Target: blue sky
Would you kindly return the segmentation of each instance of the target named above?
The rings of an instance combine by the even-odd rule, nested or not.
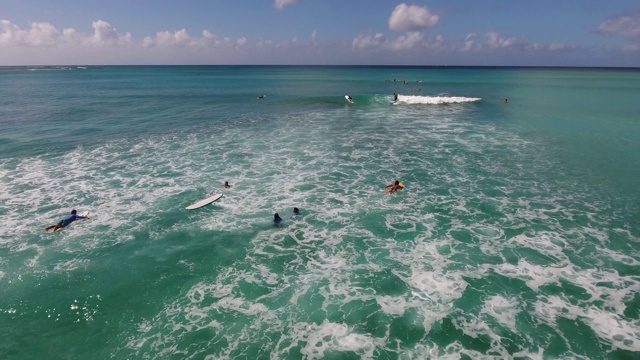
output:
[[[0,65],[189,64],[307,64],[330,65],[477,65],[504,66],[623,66],[640,67],[640,0],[530,0],[436,0],[422,1],[362,0],[193,0],[174,1],[153,0],[64,0],[3,0],[0,4]]]

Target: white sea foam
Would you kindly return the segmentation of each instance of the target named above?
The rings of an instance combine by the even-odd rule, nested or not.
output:
[[[502,325],[506,327],[514,333],[518,332],[516,321],[516,317],[521,310],[520,305],[518,300],[514,298],[508,299],[502,296],[493,296],[486,300],[481,313],[489,315],[497,320]]]
[[[327,351],[342,351],[353,352],[358,355],[363,359],[373,359],[374,351],[376,347],[374,339],[364,334],[355,333],[343,324],[339,324],[328,322],[324,322],[320,325],[304,323],[295,324],[293,330],[293,341],[304,342],[305,344],[300,351],[302,355],[309,359],[320,359],[324,358]]]
[[[398,102],[409,104],[449,104],[464,103],[480,101],[481,98],[464,97],[448,96],[428,96],[406,95],[398,95]]]

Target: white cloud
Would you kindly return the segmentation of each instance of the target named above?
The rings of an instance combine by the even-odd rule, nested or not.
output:
[[[212,39],[212,40],[216,38],[216,36],[212,33],[207,30],[203,30],[202,34],[204,39]]]
[[[302,2],[302,0],[275,0],[273,7],[277,9],[282,9],[285,7],[298,4]]]
[[[63,35],[51,24],[44,22],[37,22],[31,23],[31,28],[28,30],[22,30],[16,25],[7,20],[0,20],[0,44],[7,45],[14,45],[34,47],[43,46],[53,46],[58,44]]]
[[[31,29],[25,35],[25,44],[32,46],[41,46],[43,45],[48,46],[55,45],[60,39],[61,35],[54,26],[48,23],[44,22],[40,22],[38,23],[31,23]]]
[[[487,40],[486,41],[486,45],[491,49],[508,48],[513,47],[516,43],[516,38],[512,37],[507,39],[503,38],[496,32],[488,32],[486,35]]]
[[[553,43],[548,46],[548,50],[551,51],[557,51],[564,50],[566,47],[567,46],[563,43]]]
[[[585,53],[589,50],[561,42],[543,43],[527,43],[525,37],[504,37],[493,31],[486,34],[486,38],[479,33],[469,33],[461,39],[448,43],[442,35],[429,36],[423,27],[437,24],[437,16],[431,15],[426,8],[400,4],[389,21],[392,28],[404,32],[394,35],[373,32],[355,37],[351,40],[326,43],[319,42],[318,31],[312,30],[300,39],[296,37],[277,43],[267,38],[249,39],[245,37],[223,37],[206,30],[191,36],[186,29],[160,31],[153,35],[134,40],[129,33],[122,33],[105,20],[92,21],[90,32],[79,32],[72,28],[58,29],[49,22],[33,22],[23,29],[8,20],[0,20],[0,65],[39,64],[179,64],[204,63],[287,64],[324,63],[329,64],[382,63],[467,63],[477,61],[500,63],[514,59],[526,63],[544,58],[563,59],[570,55],[575,59],[578,52]],[[614,55],[623,59],[622,65],[634,64],[634,57],[640,50],[640,42],[635,29],[628,20],[617,17],[602,24],[601,31],[630,38],[629,44]],[[402,11],[417,10],[412,12],[420,21],[404,16]],[[432,17],[430,21],[419,14],[427,12]],[[508,55],[502,50],[514,48],[522,52],[510,51]],[[468,58],[472,51],[478,58]],[[290,5],[294,2],[282,2],[283,6]]]
[[[94,30],[94,34],[92,38],[93,41],[98,44],[104,44],[113,43],[118,41],[118,35],[116,29],[114,28],[108,23],[102,20],[98,20],[91,23]]]
[[[405,35],[399,37],[395,40],[387,44],[385,48],[396,51],[403,50],[408,50],[416,47],[422,44],[423,36],[421,32],[416,31],[414,32],[410,32]]]
[[[426,45],[431,49],[438,49],[442,48],[445,43],[444,37],[440,34],[436,36],[435,41],[430,42]]]
[[[124,34],[119,34],[109,23],[102,20],[93,21],[92,25],[94,32],[92,35],[82,34],[71,28],[64,29],[61,33],[52,24],[45,22],[33,22],[29,30],[23,30],[16,25],[7,20],[0,20],[0,44],[14,46],[41,47],[56,47],[66,45],[74,46],[91,45],[104,46],[102,45],[117,46],[130,45],[132,36],[128,33]]]
[[[470,51],[473,49],[477,35],[475,33],[471,33],[467,35],[464,42],[464,46],[460,49],[460,51],[465,52]]]
[[[378,47],[385,43],[385,38],[381,33],[377,33],[373,36],[367,35],[361,35],[356,38],[352,41],[352,47],[358,49],[362,49]]]
[[[567,44],[560,42],[556,42],[554,43],[548,44],[534,43],[524,44],[523,47],[524,50],[533,52],[544,51],[555,52],[567,50],[575,49],[575,47],[568,46]]]
[[[164,31],[156,33],[156,38],[146,37],[143,41],[143,45],[146,47],[162,47],[187,46],[195,44],[192,37],[187,33],[186,29],[182,29],[172,33],[168,31]],[[208,36],[204,38],[210,39]]]
[[[422,7],[414,5],[407,5],[403,3],[395,7],[388,21],[389,29],[396,32],[409,32],[421,30],[425,28],[431,27],[437,24],[439,20],[439,16],[431,13],[427,7]]]
[[[272,47],[274,44],[272,40],[259,39],[257,43],[256,44],[256,48],[261,49],[266,49]]]
[[[140,45],[146,48],[184,48],[186,47],[201,50],[213,49],[217,47],[240,47],[245,46],[248,42],[247,37],[241,37],[235,40],[229,37],[219,38],[214,34],[207,30],[202,30],[202,37],[192,37],[185,28],[173,32],[165,31],[157,33],[155,37],[145,37]]]
[[[599,31],[606,34],[623,37],[631,39],[640,39],[640,9],[635,11],[631,11],[624,14],[613,17],[607,20],[599,25]]]
[[[361,35],[352,40],[352,48],[356,49],[379,48],[394,51],[400,51],[414,49],[421,47],[427,46],[423,40],[424,38],[424,34],[420,32],[417,31],[413,32],[409,32],[404,35],[400,36],[394,40],[387,40],[381,33],[377,33],[374,35]],[[428,46],[437,47],[443,40],[441,36],[439,36],[434,43]]]
[[[530,51],[540,51],[545,49],[545,45],[538,43],[530,43],[532,44],[528,44],[525,46],[525,50]]]
[[[283,41],[277,44],[276,43],[276,48],[281,49],[292,49],[292,48],[300,46],[298,37],[293,37],[291,40],[287,41]]]

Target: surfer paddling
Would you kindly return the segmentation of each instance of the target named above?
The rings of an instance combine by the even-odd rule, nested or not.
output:
[[[394,184],[388,185],[386,186],[387,190],[387,194],[392,194],[403,188],[403,184],[398,181],[395,181]]]
[[[58,224],[50,226],[45,229],[45,231],[51,231],[49,230],[55,231],[57,230],[65,227],[74,221],[80,219],[85,219],[88,217],[77,215],[77,211],[75,209],[71,211],[71,215],[64,219],[59,222]]]

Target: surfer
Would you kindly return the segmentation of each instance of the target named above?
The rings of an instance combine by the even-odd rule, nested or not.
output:
[[[256,98],[261,99],[262,99],[266,97],[266,95],[261,95]]]
[[[388,185],[385,187],[388,188],[387,192],[388,194],[392,194],[396,192],[397,190],[402,189],[403,186],[401,185],[399,181],[395,181],[394,184]]]
[[[58,224],[50,226],[45,229],[45,231],[48,231],[52,229],[55,231],[61,228],[65,227],[74,221],[80,219],[86,219],[87,217],[77,215],[77,212],[74,208],[71,212],[71,215],[64,219],[59,222]]]
[[[276,213],[274,214],[273,225],[275,226],[279,226],[282,221],[282,218],[278,215],[280,214]]]
[[[397,102],[398,100],[398,93],[394,93],[394,102]]]
[[[354,103],[354,102],[351,96],[347,95],[346,99],[347,97],[347,99],[350,103]]]
[[[228,181],[225,181],[224,183],[224,187],[226,188],[230,188],[231,186]]]
[[[506,97],[504,100],[504,103],[508,103],[508,99]]]
[[[298,208],[296,207],[294,207],[293,210],[293,215],[295,216],[300,215],[300,212]]]

